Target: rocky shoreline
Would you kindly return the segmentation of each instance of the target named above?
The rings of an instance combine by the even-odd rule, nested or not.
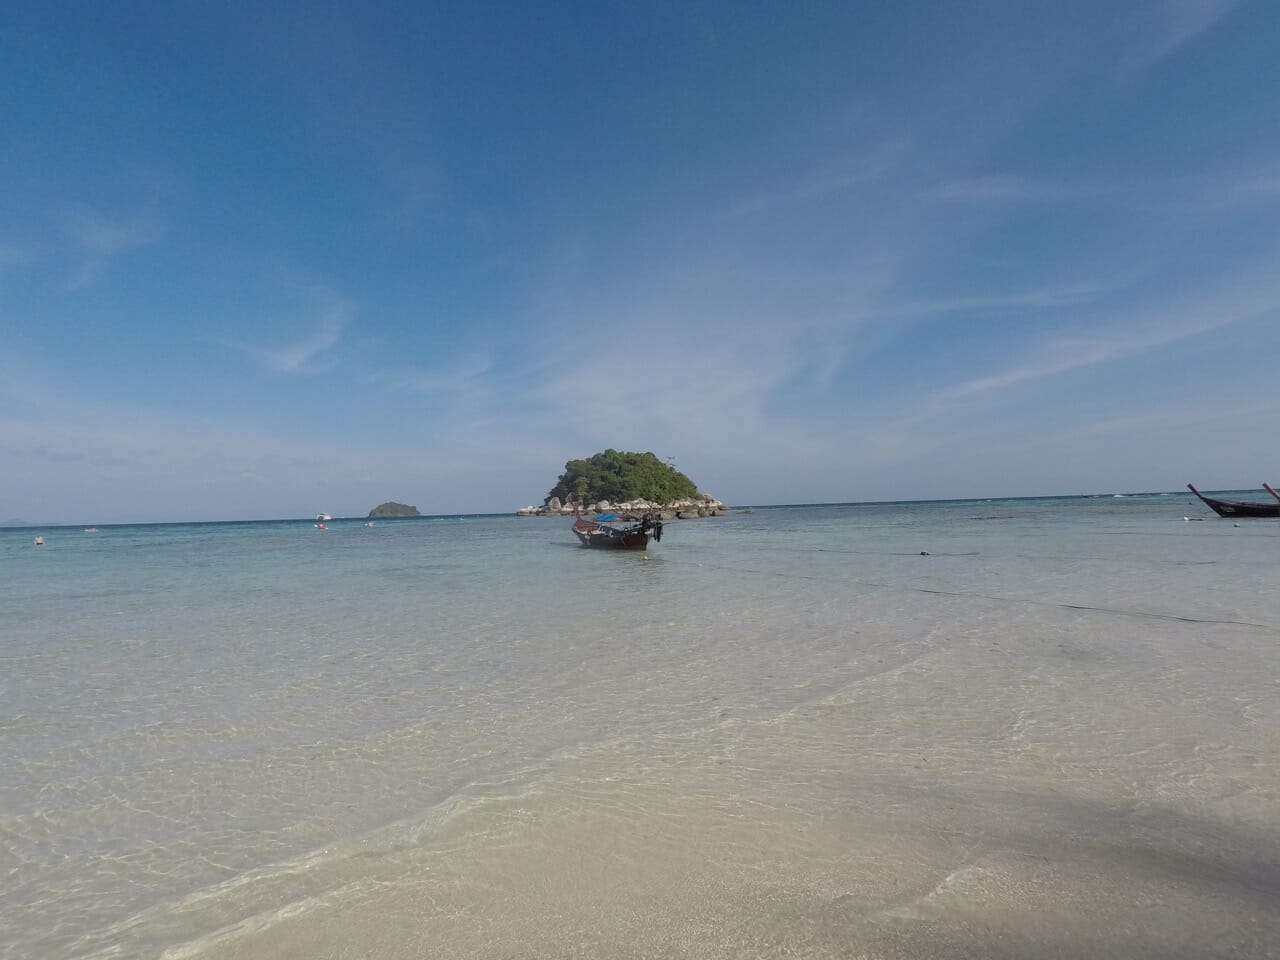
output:
[[[640,499],[615,504],[605,500],[592,502],[584,506],[583,513],[587,516],[594,516],[601,513],[615,513],[624,520],[639,520],[645,513],[658,513],[663,520],[692,519],[724,515],[728,508],[719,500],[709,495],[702,495],[695,498],[682,499],[666,504],[660,504]],[[574,511],[572,503],[562,503],[558,498],[552,497],[542,507],[528,506],[516,510],[516,516],[534,517],[545,516],[571,516]]]

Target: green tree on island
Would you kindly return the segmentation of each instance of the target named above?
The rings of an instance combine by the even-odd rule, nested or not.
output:
[[[652,452],[638,453],[608,449],[583,460],[570,460],[565,465],[565,471],[547,496],[548,501],[554,497],[566,502],[572,499],[587,503],[605,500],[615,503],[642,498],[651,502],[666,504],[676,500],[700,496],[696,486],[687,476],[660,460]]]

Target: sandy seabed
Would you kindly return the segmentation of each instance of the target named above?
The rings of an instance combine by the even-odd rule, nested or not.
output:
[[[1181,958],[1280,957],[1280,596],[1273,588],[1280,528],[1183,522],[1158,498],[1144,505],[1065,502],[783,509],[677,527],[651,559],[599,556],[528,520],[338,526],[319,540],[310,524],[123,530],[45,546],[33,565],[29,541],[0,554],[8,584],[0,740],[0,960],[328,960],[442,958]],[[547,570],[575,588],[570,599],[546,586]]]
[[[848,665],[855,679],[776,716],[710,703],[701,722],[655,735],[590,744],[453,797],[425,823],[406,826],[412,840],[345,859],[323,893],[222,932],[186,954],[205,958],[630,957],[1136,958],[1269,957],[1280,955],[1280,694],[1276,637],[1246,626],[1190,624],[1085,611],[1011,611],[1002,605],[939,597],[929,616],[910,618],[907,641],[862,634]]]

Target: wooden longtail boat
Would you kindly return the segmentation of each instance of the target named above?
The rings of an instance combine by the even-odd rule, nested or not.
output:
[[[1275,503],[1261,503],[1241,501],[1225,500],[1204,496],[1191,484],[1187,484],[1188,488],[1211,509],[1220,516],[1227,517],[1259,517],[1280,518],[1280,496]]]
[[[617,515],[611,514],[603,515],[592,520],[581,517],[579,505],[575,503],[573,531],[584,546],[600,548],[646,550],[651,536],[655,542],[661,540],[663,524],[660,514],[647,512],[639,521],[622,526],[613,525]]]

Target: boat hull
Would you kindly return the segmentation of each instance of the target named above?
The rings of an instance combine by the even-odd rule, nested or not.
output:
[[[592,548],[632,550],[646,550],[650,539],[661,540],[663,525],[661,519],[656,513],[646,514],[639,522],[622,527],[583,518],[575,504],[575,518],[571,529],[583,545]]]
[[[1271,504],[1226,500],[1204,496],[1192,485],[1188,484],[1188,489],[1219,516],[1235,518],[1244,517],[1267,518],[1280,518],[1280,501]]]
[[[631,531],[610,531],[602,529],[590,530],[584,530],[574,526],[574,533],[583,545],[591,548],[641,550],[647,549],[650,537],[647,532]]]

